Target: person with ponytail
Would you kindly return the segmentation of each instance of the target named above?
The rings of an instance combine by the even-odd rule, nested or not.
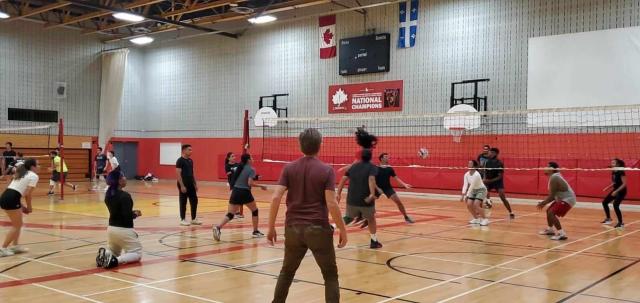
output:
[[[359,162],[362,157],[362,150],[373,150],[376,146],[378,140],[376,136],[371,134],[365,130],[364,124],[362,127],[358,127],[355,132],[356,142],[361,148],[361,149],[357,151],[355,155],[355,159],[352,164],[347,165],[338,169],[339,172],[343,172],[349,170],[353,164]]]
[[[116,267],[123,264],[139,262],[142,256],[142,247],[134,228],[133,220],[142,215],[140,210],[133,210],[133,201],[130,194],[122,190],[127,184],[127,180],[120,170],[112,170],[107,177],[107,182],[108,188],[105,194],[105,203],[109,212],[109,225],[107,229],[108,241],[108,248],[100,247],[96,259],[96,265],[107,269]]]
[[[235,180],[234,175],[239,165],[236,161],[236,157],[234,153],[229,151],[226,155],[224,163],[225,171],[227,178],[229,187],[231,191],[233,190],[233,186],[235,182]],[[238,211],[235,215],[236,220],[237,219],[241,219],[245,217],[239,212]]]
[[[39,180],[37,173],[38,169],[37,161],[33,158],[29,158],[21,165],[16,166],[12,181],[0,197],[0,207],[5,211],[11,222],[11,226],[9,231],[6,235],[0,251],[0,257],[10,256],[19,253],[23,253],[29,251],[25,248],[19,246],[19,238],[23,222],[22,214],[28,214],[32,212],[32,194]],[[24,205],[21,201],[24,196]]]
[[[258,187],[266,191],[267,187],[256,182],[258,178],[255,170],[252,166],[253,160],[250,154],[243,154],[241,157],[241,163],[234,174],[234,186],[229,200],[228,211],[219,224],[213,226],[213,233],[215,241],[220,241],[221,232],[221,228],[234,218],[235,214],[245,205],[251,210],[253,230],[252,236],[256,238],[265,236],[264,234],[258,230],[258,221],[259,221],[257,205],[251,191],[252,187]]]

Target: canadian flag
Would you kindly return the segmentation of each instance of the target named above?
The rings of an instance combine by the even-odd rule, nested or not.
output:
[[[319,17],[319,27],[320,49],[320,59],[326,59],[335,57],[337,52],[336,43],[335,33],[336,15],[328,15]]]

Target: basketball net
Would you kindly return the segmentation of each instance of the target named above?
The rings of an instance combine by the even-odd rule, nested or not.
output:
[[[453,138],[453,142],[458,143],[462,142],[461,141],[462,136],[464,133],[465,128],[450,128],[450,133],[452,134]]]

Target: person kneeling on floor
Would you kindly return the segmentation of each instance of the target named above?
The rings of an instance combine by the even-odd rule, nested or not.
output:
[[[133,227],[133,220],[143,214],[138,210],[133,210],[133,201],[130,194],[122,190],[126,186],[127,181],[124,175],[118,170],[114,170],[107,176],[107,183],[109,187],[105,195],[105,203],[110,213],[109,220],[109,225],[107,229],[108,239],[108,248],[100,247],[96,259],[96,263],[98,267],[109,268],[117,267],[118,265],[139,262],[142,256],[142,247],[137,234]]]

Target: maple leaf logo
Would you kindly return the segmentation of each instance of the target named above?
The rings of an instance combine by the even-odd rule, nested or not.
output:
[[[328,45],[330,44],[332,39],[333,39],[333,33],[331,33],[330,29],[326,29],[324,33],[323,34],[323,39],[324,43]]]
[[[348,97],[346,93],[340,88],[332,97],[332,103],[337,106],[339,106],[346,101]]]

